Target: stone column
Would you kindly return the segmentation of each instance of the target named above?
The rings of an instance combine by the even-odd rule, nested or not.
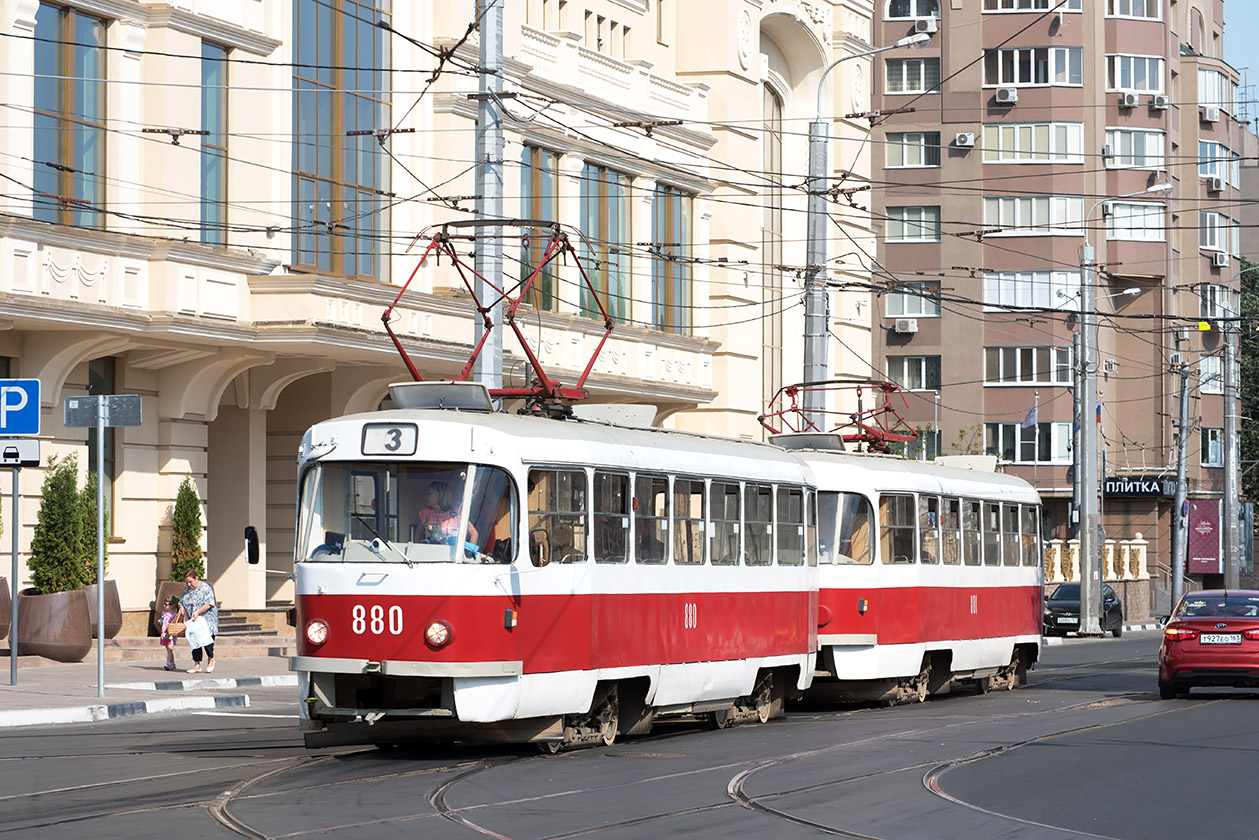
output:
[[[209,424],[208,444],[209,452],[207,479],[209,498],[206,517],[213,525],[207,532],[207,575],[216,582],[216,595],[220,601],[237,608],[262,609],[266,604],[266,522],[267,412],[258,408],[241,408],[223,405],[213,423]],[[262,562],[252,566],[247,563],[243,531],[248,524],[258,528]]]

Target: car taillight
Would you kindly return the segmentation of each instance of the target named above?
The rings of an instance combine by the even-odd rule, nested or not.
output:
[[[1259,640],[1259,628],[1254,629],[1243,630],[1243,635],[1246,639],[1253,640]]]
[[[1198,635],[1198,631],[1193,629],[1180,627],[1167,627],[1164,632],[1167,639],[1171,641],[1185,641],[1195,639]]]

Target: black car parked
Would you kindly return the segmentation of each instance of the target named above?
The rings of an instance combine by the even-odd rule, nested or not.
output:
[[[1045,636],[1064,636],[1069,632],[1078,632],[1080,623],[1080,583],[1063,583],[1046,599],[1043,622]],[[1116,639],[1122,635],[1123,619],[1123,607],[1115,591],[1107,584],[1103,584],[1101,626],[1102,632],[1111,632]]]

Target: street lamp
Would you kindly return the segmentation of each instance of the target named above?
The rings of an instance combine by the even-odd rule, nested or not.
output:
[[[809,125],[807,233],[805,308],[804,380],[808,384],[828,380],[827,343],[828,312],[825,270],[827,232],[825,206],[829,125],[822,117],[822,94],[825,81],[830,72],[842,62],[875,54],[902,47],[917,47],[931,39],[929,33],[918,33],[899,40],[891,45],[841,57],[825,68],[818,81],[817,102],[817,119]],[[805,428],[824,429],[825,395],[821,390],[806,389],[804,393],[804,410]]]
[[[1169,191],[1174,186],[1169,182],[1163,182],[1139,191],[1095,202],[1083,218],[1085,242],[1080,248],[1081,285],[1078,329],[1080,352],[1076,364],[1075,406],[1079,426],[1078,445],[1073,453],[1074,471],[1077,478],[1078,496],[1075,501],[1080,520],[1079,537],[1081,582],[1080,587],[1080,635],[1101,635],[1100,616],[1101,575],[1100,554],[1100,517],[1097,404],[1096,371],[1093,357],[1096,349],[1095,302],[1094,277],[1095,273],[1094,250],[1089,240],[1089,219],[1093,211],[1107,201]]]

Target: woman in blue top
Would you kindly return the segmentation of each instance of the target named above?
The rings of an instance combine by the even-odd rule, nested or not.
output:
[[[186,588],[180,599],[180,609],[187,622],[201,615],[205,618],[210,630],[211,640],[204,648],[208,656],[208,660],[205,670],[212,673],[214,669],[214,640],[218,631],[217,608],[213,591],[208,583],[200,581],[196,571],[189,571],[185,576]],[[191,650],[194,666],[188,673],[199,673],[202,669],[202,648],[195,648]]]

